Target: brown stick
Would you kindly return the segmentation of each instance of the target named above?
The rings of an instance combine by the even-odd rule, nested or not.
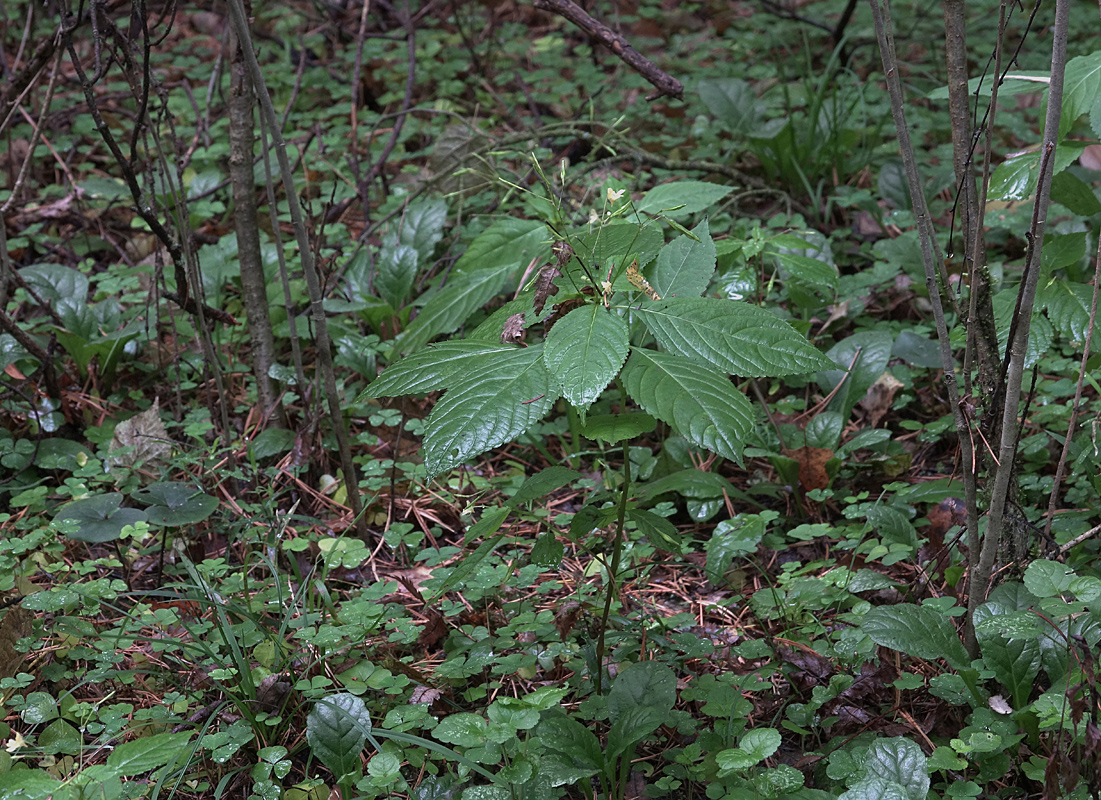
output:
[[[656,92],[645,98],[651,101],[665,95],[681,99],[683,94],[683,85],[640,54],[621,36],[591,16],[571,0],[534,0],[535,8],[556,13],[572,22],[602,44],[607,47],[630,67],[638,72],[657,88]]]

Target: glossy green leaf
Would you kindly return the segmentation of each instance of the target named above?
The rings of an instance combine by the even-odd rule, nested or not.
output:
[[[640,213],[661,214],[672,219],[680,219],[700,212],[719,202],[733,191],[733,187],[693,180],[678,180],[659,185],[647,192],[634,208]]]
[[[558,382],[560,394],[575,407],[584,419],[584,413],[618,374],[628,354],[628,328],[622,317],[611,312],[598,303],[592,303],[573,310],[555,324],[548,334],[543,350],[543,357],[547,368]]]
[[[615,720],[629,709],[638,707],[649,708],[665,713],[672,709],[676,699],[676,676],[668,666],[656,661],[643,661],[631,665],[618,674],[608,696],[608,709],[611,720]]]
[[[613,269],[613,276],[620,275],[633,260],[637,259],[641,268],[656,258],[664,243],[663,233],[657,226],[644,226],[631,222],[613,222],[591,231],[579,233],[571,238],[576,257],[563,267],[563,272],[569,275],[573,282],[580,283],[585,277],[577,260],[584,263],[593,277],[598,283],[606,278],[609,269]],[[557,280],[559,286],[570,285],[570,278]]]
[[[1029,369],[1049,353],[1054,337],[1054,329],[1050,321],[1039,313],[1034,312],[1029,333],[1029,339],[1025,359],[1025,369]],[[1004,352],[1007,346],[1009,331],[1016,301],[1016,288],[999,291],[993,298],[993,307],[1000,351]]]
[[[1009,692],[1014,706],[1020,708],[1027,702],[1035,678],[1041,666],[1041,646],[1037,634],[1043,621],[1029,610],[1038,600],[1021,583],[1009,582],[996,587],[987,601],[976,609],[974,616],[975,631],[986,666],[994,671],[998,680]],[[1036,626],[1031,634],[1009,635],[1008,626],[1003,623],[1022,613]]]
[[[744,302],[711,298],[676,298],[660,303],[644,304],[636,310],[639,317],[663,347],[672,352],[706,361],[727,373],[748,377],[774,377],[806,373],[828,368],[832,363],[786,322],[768,311]]]
[[[582,473],[558,465],[554,465],[542,470],[526,479],[517,491],[508,501],[507,505],[512,508],[541,498],[553,491],[569,484],[582,477]]]
[[[630,509],[627,513],[627,518],[636,525],[640,533],[647,538],[652,545],[664,551],[681,554],[683,548],[681,538],[675,526],[667,519],[651,512],[641,509]]]
[[[864,763],[865,776],[877,778],[903,787],[909,800],[925,800],[930,786],[930,780],[927,768],[927,759],[920,746],[913,740],[900,737],[876,740],[867,751]]]
[[[716,249],[709,232],[708,222],[705,218],[692,232],[700,241],[684,235],[678,237],[662,248],[655,264],[649,272],[650,283],[662,299],[699,297],[708,288],[716,266]]]
[[[136,501],[147,504],[146,515],[147,521],[152,524],[171,527],[194,524],[203,521],[219,507],[217,499],[190,485],[179,482],[161,482],[133,492],[131,496]]]
[[[82,273],[73,268],[57,264],[42,263],[25,267],[19,270],[20,275],[36,292],[42,299],[55,302],[66,298],[84,305],[87,301],[89,286],[89,281]]]
[[[1052,183],[1051,198],[1053,202],[1061,204],[1075,214],[1082,216],[1092,216],[1101,212],[1101,202],[1094,193],[1093,189],[1073,172],[1065,171],[1055,176]],[[1101,108],[1101,101],[1097,107]]]
[[[747,82],[738,78],[728,78],[712,79],[708,78],[698,81],[697,89],[701,99],[712,115],[716,117],[726,130],[737,137],[754,131],[760,122],[761,112],[754,88]]]
[[[107,758],[107,766],[113,770],[116,775],[129,776],[144,774],[166,765],[172,764],[186,755],[192,748],[192,733],[187,731],[175,733],[157,733],[119,744]]]
[[[314,756],[331,771],[338,782],[361,774],[361,763],[360,756],[371,730],[371,718],[364,701],[360,698],[345,692],[324,697],[316,701],[306,719],[306,740]]]
[[[432,257],[436,245],[442,239],[447,210],[446,202],[440,197],[422,197],[410,202],[401,218],[399,229],[399,243],[412,247],[416,252],[420,263],[426,263]]]
[[[1029,564],[1024,575],[1024,584],[1028,591],[1039,598],[1053,597],[1068,592],[1072,582],[1076,577],[1075,572],[1062,563],[1043,559],[1037,559]]]
[[[1000,200],[1009,201],[1026,199],[1032,196],[1037,184],[1040,155],[1038,151],[1031,151],[1018,155],[1012,156],[997,166],[991,176],[988,197],[991,201]],[[1087,143],[1083,142],[1063,142],[1056,147],[1053,166],[1053,175],[1059,174],[1079,158]]]
[[[65,534],[70,539],[92,543],[115,541],[119,538],[124,527],[146,519],[145,512],[137,509],[120,508],[124,496],[120,493],[104,493],[69,503],[57,512],[53,518],[57,521],[75,523],[80,527],[74,532]]]
[[[1101,94],[1101,49],[1087,55],[1078,56],[1069,60],[1066,65],[1064,76],[1062,114],[1060,119],[1059,136],[1060,141],[1068,134],[1080,116],[1092,112]]]
[[[675,355],[638,349],[634,349],[624,368],[622,376],[627,392],[646,412],[670,425],[692,443],[741,464],[743,441],[753,429],[754,417],[752,405],[724,374],[707,365]]]
[[[482,269],[474,269],[452,275],[445,285],[433,294],[415,318],[396,340],[395,349],[400,352],[410,353],[418,350],[438,335],[453,332],[465,322],[467,318],[502,290],[511,273],[519,266],[519,262],[510,262],[505,264]]]
[[[630,412],[623,414],[613,414],[588,416],[581,428],[582,435],[591,440],[603,442],[607,444],[617,444],[623,441],[633,439],[641,435],[653,431],[656,425],[656,420],[648,414]]]
[[[927,659],[944,658],[954,669],[970,669],[970,660],[952,623],[945,615],[930,607],[903,603],[891,606],[876,606],[865,615],[860,626],[862,631],[878,644],[912,656]]]
[[[432,345],[391,365],[355,399],[356,404],[372,398],[411,395],[421,395],[448,388],[453,378],[468,375],[477,370],[482,359],[489,359],[516,351],[515,345],[467,340],[451,340]]]
[[[767,530],[766,520],[758,514],[739,514],[734,519],[721,521],[713,532],[706,546],[706,565],[705,569],[708,580],[715,586],[725,586],[725,576],[735,558],[740,558],[756,551]]]
[[[506,217],[495,222],[473,240],[455,265],[455,271],[461,273],[505,268],[506,272],[513,268],[525,266],[534,259],[542,258],[549,253],[550,232],[541,221]]]
[[[868,389],[882,375],[888,364],[893,346],[893,337],[889,333],[881,331],[866,331],[847,337],[829,350],[825,355],[840,368],[822,372],[817,377],[818,385],[827,393],[832,392],[841,381],[846,382],[835,395],[829,408],[840,412],[846,420],[853,408],[864,396]]]
[[[616,716],[608,734],[606,755],[607,761],[613,761],[631,750],[647,736],[656,730],[666,721],[668,714],[656,707],[646,706],[629,706]]]
[[[382,248],[376,257],[374,287],[382,299],[393,309],[400,309],[408,297],[418,270],[418,253],[412,246],[397,243],[388,237]]]
[[[1089,328],[1090,312],[1093,301],[1093,287],[1086,284],[1075,283],[1065,279],[1055,279],[1048,286],[1044,287],[1038,299],[1044,306],[1047,315],[1056,330],[1072,342],[1081,345],[1084,341]]]
[[[558,397],[558,390],[543,363],[541,346],[514,349],[479,361],[479,370],[455,378],[444,397],[436,404],[425,425],[424,442],[425,463],[429,478],[437,475],[497,446],[511,442],[544,417]]]
[[[592,770],[603,770],[605,763],[604,752],[597,737],[587,728],[572,718],[559,711],[550,711],[535,729],[536,740],[543,746],[566,757],[567,761],[577,768]]]

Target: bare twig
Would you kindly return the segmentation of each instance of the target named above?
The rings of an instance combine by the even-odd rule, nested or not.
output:
[[[323,293],[313,257],[286,149],[273,104],[251,45],[249,26],[241,0],[231,0],[228,4],[232,23],[238,37],[243,44],[242,51],[251,80],[263,114],[271,133],[281,173],[293,228],[296,234],[300,257],[308,289],[313,320],[315,325],[317,350],[323,385],[340,454],[347,496],[359,535],[366,539],[370,534],[363,511],[357,478],[336,384],[330,340],[323,302]]]
[[[534,4],[536,8],[556,13],[566,18],[609,49],[629,66],[640,74],[658,90],[646,98],[653,100],[665,95],[680,99],[684,96],[682,83],[666,73],[635,50],[623,37],[592,17],[571,0],[535,0]]]
[[[1015,447],[1017,439],[1018,412],[1031,320],[1039,278],[1043,238],[1047,220],[1054,163],[1054,154],[1061,114],[1069,21],[1069,0],[1056,0],[1055,20],[1052,31],[1052,55],[1047,110],[1031,227],[1029,233],[1030,244],[1007,349],[1008,366],[1005,370],[1003,415],[999,453],[1000,466],[995,471],[988,515],[979,562],[969,581],[968,621],[985,598],[999,544],[1003,535],[1005,515],[1011,479],[1015,473]]]

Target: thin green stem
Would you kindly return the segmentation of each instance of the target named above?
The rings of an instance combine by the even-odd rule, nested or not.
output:
[[[630,467],[629,446],[626,440],[623,445],[623,477],[614,538],[612,558],[608,573],[608,583],[597,643],[597,667],[596,686],[598,694],[602,692],[603,667],[605,652],[605,637],[612,604],[613,595],[617,593],[617,580],[622,552],[627,501],[631,479]]]

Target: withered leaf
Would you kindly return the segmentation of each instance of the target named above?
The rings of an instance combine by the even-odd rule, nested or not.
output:
[[[524,313],[518,313],[512,315],[507,318],[503,326],[500,341],[503,343],[515,343],[520,341],[524,334]]]
[[[535,294],[533,306],[536,314],[541,314],[548,299],[558,293],[559,289],[554,283],[554,279],[562,275],[561,270],[547,262],[541,269],[535,281]]]
[[[574,256],[574,249],[565,240],[558,240],[552,246],[552,253],[556,256],[558,267],[561,268]]]

